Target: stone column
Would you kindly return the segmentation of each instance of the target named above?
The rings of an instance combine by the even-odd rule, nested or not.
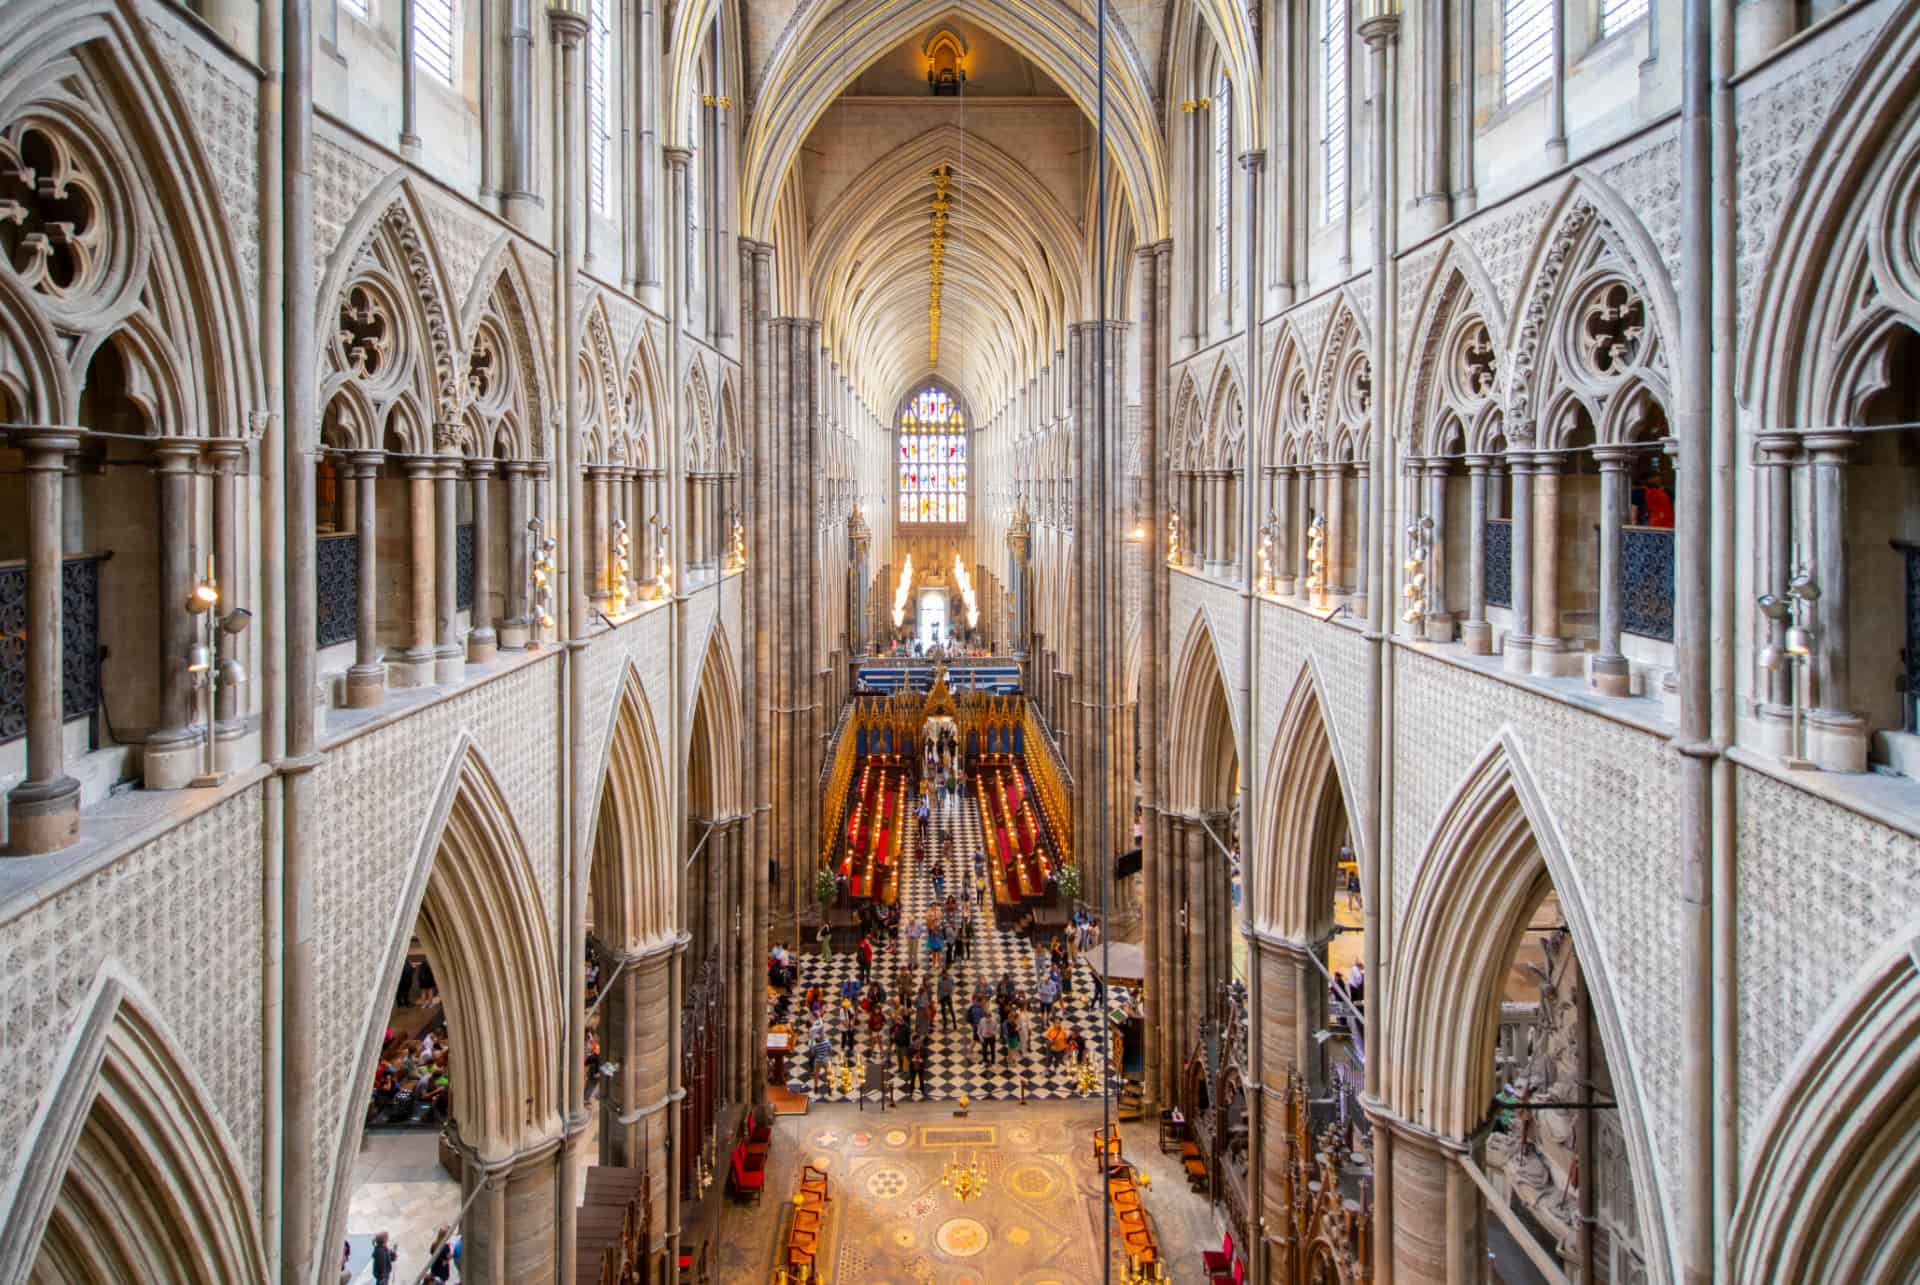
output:
[[[222,585],[222,612],[241,606],[239,588],[241,584],[240,531],[235,495],[246,459],[246,443],[240,439],[211,439],[205,444],[211,472],[213,542],[217,574]],[[245,731],[244,683],[234,681],[234,675],[245,670],[239,658],[242,635],[216,630],[216,757],[219,752],[218,742],[237,740]]]
[[[1561,676],[1582,660],[1562,636],[1558,568],[1560,525],[1560,479],[1563,465],[1558,458],[1544,454],[1535,456],[1532,469],[1534,480],[1532,499],[1535,524],[1531,533],[1533,574],[1532,580],[1533,620],[1532,672],[1538,676]]]
[[[1533,483],[1531,459],[1527,454],[1512,454],[1510,458],[1511,493],[1510,566],[1510,604],[1512,624],[1503,647],[1503,665],[1508,672],[1529,673],[1532,668],[1534,529]]]
[[[1282,468],[1272,471],[1274,507],[1273,592],[1282,596],[1292,596],[1296,591],[1295,512],[1293,474],[1291,470]]]
[[[457,619],[457,510],[458,484],[464,472],[463,462],[457,457],[440,457],[434,475],[435,550],[437,566],[434,583],[435,622],[434,681],[439,684],[458,683],[464,678],[465,650]]]
[[[1807,755],[1825,771],[1865,772],[1868,734],[1864,719],[1851,709],[1849,560],[1846,544],[1846,467],[1857,438],[1849,432],[1809,432],[1803,440],[1810,459],[1813,557],[1811,570],[1820,595],[1814,606],[1813,677],[1812,708],[1807,721]]]
[[[502,461],[500,466],[505,485],[507,504],[506,544],[508,552],[504,598],[506,615],[499,628],[498,646],[510,649],[525,649],[530,632],[527,621],[529,610],[529,512],[528,497],[530,467],[525,461]]]
[[[1467,619],[1461,624],[1461,638],[1470,654],[1487,656],[1492,650],[1491,627],[1486,618],[1486,533],[1488,518],[1488,483],[1496,458],[1485,455],[1470,455],[1466,458],[1470,489],[1467,571],[1469,585]]]
[[[600,1161],[603,1165],[645,1169],[648,1173],[658,1209],[664,1209],[664,1186],[671,1180],[667,1165],[668,1116],[673,1106],[667,1042],[661,1034],[678,1021],[671,1009],[671,946],[608,957],[603,964],[619,971],[601,1004],[603,1060],[615,1070],[604,1082],[601,1096]],[[655,1217],[649,1249],[659,1253],[665,1245],[665,1219]]]
[[[1314,472],[1310,466],[1300,464],[1292,470],[1289,484],[1295,493],[1293,559],[1297,579],[1296,592],[1303,597],[1307,595],[1306,584],[1311,572],[1308,556],[1311,520],[1315,513]]]
[[[1590,683],[1601,694],[1624,697],[1631,694],[1631,671],[1620,647],[1623,615],[1624,569],[1622,562],[1623,527],[1626,515],[1628,474],[1635,452],[1616,446],[1595,447],[1594,455],[1601,472],[1599,622],[1598,652],[1590,661]]]
[[[1356,616],[1364,617],[1367,609],[1371,571],[1372,545],[1370,468],[1369,461],[1356,461],[1354,468],[1357,508],[1355,551],[1355,574],[1353,588],[1353,611]],[[1391,594],[1387,602],[1391,609]]]
[[[390,667],[389,683],[394,686],[407,687],[427,685],[435,681],[435,510],[434,479],[440,464],[434,457],[404,457],[409,503],[410,590],[409,595],[409,640],[400,665]]]
[[[1431,459],[1426,462],[1427,496],[1427,514],[1432,520],[1432,537],[1427,569],[1432,609],[1423,622],[1427,641],[1448,642],[1453,641],[1454,617],[1448,608],[1447,590],[1448,556],[1447,489],[1449,465],[1444,459]]]
[[[1438,0],[1422,9],[1418,47],[1420,52],[1419,121],[1420,147],[1420,193],[1415,200],[1414,226],[1408,230],[1409,241],[1416,241],[1446,225],[1451,216],[1448,175],[1448,132],[1449,128],[1447,55],[1449,7],[1447,0]]]
[[[80,784],[64,772],[63,609],[63,496],[67,457],[80,447],[78,432],[51,428],[9,428],[6,440],[23,453],[28,495],[27,610],[25,692],[27,727],[27,766],[25,779],[8,793],[8,856],[30,856],[62,849],[77,840]]]
[[[509,1160],[487,1164],[466,1143],[455,1143],[463,1158],[463,1190],[470,1195],[476,1185],[486,1189],[472,1199],[462,1223],[461,1276],[463,1281],[524,1285],[551,1285],[559,1279],[561,1246],[555,1214],[566,1148],[558,1136],[533,1144]]]
[[[1454,1155],[1461,1145],[1394,1118],[1379,1110],[1372,1112],[1376,1139],[1385,1133],[1390,1139],[1390,1181],[1380,1184],[1389,1194],[1374,1216],[1389,1223],[1381,1239],[1390,1245],[1393,1285],[1453,1285],[1485,1279],[1485,1251],[1481,1234],[1480,1191]]]
[[[1323,547],[1326,564],[1324,597],[1329,600],[1348,595],[1353,589],[1345,583],[1344,570],[1345,546],[1344,531],[1347,464],[1337,462],[1326,465],[1324,475],[1326,526],[1326,536]]]
[[[1206,574],[1212,576],[1225,575],[1228,565],[1227,531],[1228,527],[1225,474],[1219,471],[1209,471],[1202,475],[1201,484],[1206,494],[1207,526],[1208,531],[1203,569]]]
[[[474,546],[473,595],[467,644],[468,663],[486,663],[494,658],[498,649],[498,639],[494,628],[491,601],[492,564],[491,560],[492,530],[490,507],[490,484],[495,468],[492,459],[480,458],[467,462],[467,475],[470,480]]]
[[[387,683],[387,668],[383,662],[378,636],[377,480],[384,457],[380,452],[366,451],[353,453],[346,462],[355,480],[356,511],[354,524],[358,550],[356,596],[355,663],[347,670],[345,688],[347,708],[370,708],[383,704]]]
[[[1793,493],[1793,466],[1800,453],[1800,434],[1788,431],[1772,431],[1755,434],[1760,470],[1762,540],[1756,574],[1759,591],[1784,599],[1794,570]],[[1774,720],[1780,730],[1775,747],[1779,753],[1789,753],[1792,666],[1782,664],[1764,675],[1765,697],[1760,710],[1763,719]],[[1763,638],[1763,645],[1783,646],[1786,622],[1757,617],[1756,626]]]
[[[590,513],[583,516],[586,526],[588,550],[584,572],[588,577],[588,597],[595,609],[604,611],[608,603],[613,575],[613,555],[611,545],[610,482],[612,470],[603,464],[586,467]]]
[[[197,440],[182,438],[162,438],[150,448],[157,485],[159,532],[159,604],[158,613],[160,710],[158,724],[148,736],[142,762],[146,789],[184,788],[201,770],[200,748],[202,732],[195,719],[195,684],[188,670],[191,649],[196,645],[199,617],[185,609],[196,579],[193,524],[194,468],[200,451]]]

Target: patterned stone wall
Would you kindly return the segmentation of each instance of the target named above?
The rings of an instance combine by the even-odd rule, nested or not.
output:
[[[1282,748],[1273,742],[1302,666],[1311,662],[1320,689],[1323,716],[1328,720],[1342,775],[1350,789],[1357,789],[1363,765],[1367,644],[1358,631],[1345,625],[1323,622],[1297,608],[1264,601],[1260,610],[1259,722],[1255,730],[1255,749],[1260,761],[1259,774],[1252,779],[1263,784]]]
[[[1239,593],[1235,586],[1176,571],[1169,575],[1170,642],[1167,650],[1169,679],[1177,685],[1180,665],[1195,616],[1203,614],[1213,642],[1236,731],[1245,717],[1238,704],[1237,689],[1241,672],[1244,631]]]
[[[1736,766],[1735,806],[1738,878],[1735,900],[1738,983],[1738,1077],[1740,1133],[1743,1159],[1760,1143],[1758,1131],[1797,1051],[1838,1016],[1835,1007],[1850,998],[1859,966],[1884,943],[1900,934],[1912,935],[1920,918],[1920,840],[1761,772]]]
[[[265,1074],[260,992],[264,965],[262,787],[252,785],[62,890],[0,927],[0,1126],[0,1182],[16,1160],[74,1024],[85,1016],[84,1005],[100,963],[117,958],[135,978],[207,1091],[209,1106],[226,1125],[258,1201],[262,1144],[259,1086]]]
[[[558,930],[560,686],[559,652],[550,651],[510,673],[471,686],[338,744],[326,745],[324,761],[314,774],[316,819],[324,819],[322,831],[312,839],[312,905],[318,940],[314,1030],[306,1034],[316,1052],[316,1115],[312,1147],[319,1193],[332,1191],[333,1165],[352,1161],[337,1154],[343,1120],[360,1105],[348,1102],[367,1032],[386,1018],[390,997],[380,970],[418,864],[433,861],[432,813],[464,736],[492,773],[524,842],[555,938]],[[327,1210],[311,1211],[320,1229]]]
[[[1656,1163],[1666,1177],[1678,1173],[1685,1162],[1679,1141],[1680,1052],[1686,1041],[1707,1036],[1683,1029],[1679,1007],[1680,968],[1679,849],[1675,828],[1680,806],[1678,762],[1659,734],[1628,725],[1404,646],[1394,648],[1392,913],[1404,934],[1407,905],[1446,805],[1482,754],[1504,730],[1514,737],[1571,867],[1571,886],[1560,880],[1562,899],[1583,908],[1598,938],[1576,943],[1590,980],[1605,978],[1628,1048],[1606,1050],[1617,1086],[1638,1092],[1651,1131]]]

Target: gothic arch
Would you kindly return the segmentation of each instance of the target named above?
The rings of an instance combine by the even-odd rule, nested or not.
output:
[[[1299,944],[1319,942],[1332,932],[1333,870],[1327,860],[1328,831],[1336,814],[1349,818],[1360,814],[1342,766],[1337,734],[1325,712],[1323,684],[1311,658],[1302,664],[1286,702],[1271,746],[1259,830],[1262,855],[1252,866],[1250,883],[1256,927]],[[1357,851],[1363,831],[1353,829],[1353,843]],[[1371,899],[1377,890],[1365,886],[1363,896]]]
[[[1769,1110],[1728,1232],[1735,1280],[1853,1281],[1866,1285],[1907,1281],[1920,1255],[1920,962],[1919,922],[1880,950],[1860,972],[1850,992],[1803,1047]]]
[[[441,988],[450,1039],[453,1112],[460,1140],[485,1165],[499,1164],[549,1144],[562,1129],[565,1018],[561,975],[540,880],[509,805],[471,735],[463,733],[455,745],[410,863],[413,874],[390,919],[382,966],[361,1008],[368,1015],[335,1155],[328,1233],[319,1243],[337,1243],[345,1215],[354,1154],[363,1131],[363,1115],[393,993],[412,937],[421,938]]]
[[[19,0],[0,9],[0,155],[60,189],[55,198],[86,206],[63,214],[88,252],[64,284],[51,281],[51,259],[1,269],[0,383],[19,410],[43,422],[75,424],[89,360],[104,342],[130,344],[166,418],[149,421],[148,431],[172,435],[247,435],[262,394],[253,305],[241,276],[242,249],[202,144],[204,132],[188,110],[149,26],[133,8],[110,0]]]
[[[1344,423],[1358,433],[1358,423],[1370,415],[1371,405],[1359,405],[1356,391],[1348,387],[1362,371],[1370,372],[1371,348],[1368,327],[1354,301],[1343,291],[1339,296],[1320,352],[1315,359],[1311,384],[1311,433],[1316,442],[1324,445]]]
[[[689,814],[717,818],[737,815],[746,807],[741,758],[745,747],[743,718],[739,700],[740,687],[725,631],[716,617],[705,647],[687,736]]]
[[[466,309],[461,344],[469,377],[468,396],[484,405],[488,400],[475,385],[472,376],[476,348],[485,327],[492,325],[500,337],[506,363],[504,392],[514,414],[509,434],[515,459],[544,458],[546,420],[552,400],[545,354],[546,343],[533,302],[535,297],[532,279],[518,244],[503,233],[499,246],[475,281],[474,292]],[[488,417],[489,424],[498,424],[498,415]]]
[[[1500,357],[1507,349],[1506,319],[1497,294],[1478,259],[1464,240],[1450,238],[1426,288],[1405,362],[1405,376],[1410,393],[1402,398],[1401,422],[1395,438],[1418,455],[1440,454],[1435,442],[1435,427],[1449,411],[1466,423],[1484,406],[1500,401]],[[1475,366],[1471,351],[1484,342],[1483,365]]]
[[[1214,641],[1214,632],[1203,608],[1195,615],[1180,653],[1171,690],[1169,764],[1170,806],[1176,811],[1212,811],[1230,808],[1234,801],[1234,781],[1238,771],[1237,718]]]
[[[615,950],[632,953],[671,939],[680,927],[669,786],[654,719],[636,668],[630,660],[624,666],[609,723],[593,825],[592,861],[588,877],[593,901],[595,936]]]
[[[1270,465],[1287,459],[1289,442],[1294,445],[1295,464],[1309,459],[1312,418],[1312,387],[1308,356],[1305,352],[1297,329],[1290,319],[1282,321],[1277,357],[1267,368],[1264,393],[1267,418],[1261,458]]]
[[[254,1216],[255,1202],[233,1140],[208,1105],[212,1097],[172,1039],[148,998],[118,962],[109,960],[95,978],[84,1011],[44,1095],[0,1215],[0,1283],[20,1285],[27,1281],[163,1281],[180,1285],[266,1284],[268,1278],[265,1252]]]
[[[1838,417],[1847,392],[1836,366],[1836,347],[1842,335],[1879,315],[1895,314],[1920,327],[1920,270],[1911,247],[1916,160],[1920,155],[1920,119],[1913,110],[1920,101],[1920,0],[1904,0],[1890,9],[1805,150],[1806,159],[1792,180],[1752,306],[1753,322],[1740,355],[1740,400],[1757,414],[1760,428],[1815,427],[1848,421]],[[1867,193],[1865,203],[1847,194]]]
[[[1513,733],[1504,729],[1486,748],[1439,813],[1441,819],[1421,856],[1396,941],[1384,1014],[1381,1093],[1385,1104],[1407,1122],[1447,1139],[1465,1140],[1479,1127],[1494,1094],[1495,1049],[1505,975],[1533,911],[1550,891],[1556,892],[1576,949],[1586,964],[1582,973],[1615,1088],[1649,1265],[1668,1262],[1660,1185],[1626,1030],[1577,876]]]

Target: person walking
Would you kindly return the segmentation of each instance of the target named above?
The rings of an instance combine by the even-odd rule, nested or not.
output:
[[[392,1245],[389,1232],[382,1230],[376,1234],[372,1254],[372,1264],[373,1279],[377,1285],[388,1285],[392,1278],[394,1267],[398,1257],[398,1248]]]
[[[940,972],[938,991],[942,1029],[950,1030],[954,1022],[954,1006],[953,1002],[955,983],[951,968]]]
[[[924,924],[917,918],[910,922],[907,928],[908,967],[916,971],[919,966],[919,955],[925,928]]]
[[[974,1032],[981,1048],[983,1065],[990,1068],[994,1065],[996,1048],[999,1041],[999,1023],[989,1008],[976,1003],[975,1008],[979,1014],[975,1022]]]

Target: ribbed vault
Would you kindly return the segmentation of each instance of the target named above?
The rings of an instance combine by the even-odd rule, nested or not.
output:
[[[936,168],[950,166],[953,182],[942,308],[941,374],[982,414],[990,415],[1007,393],[1064,346],[1067,319],[1086,307],[1076,269],[1080,256],[1075,224],[1030,170],[1002,151],[954,125],[941,125],[880,159],[839,194],[812,234],[810,272],[826,344],[849,362],[860,394],[870,405],[890,405],[904,387],[927,369],[930,217]]]

